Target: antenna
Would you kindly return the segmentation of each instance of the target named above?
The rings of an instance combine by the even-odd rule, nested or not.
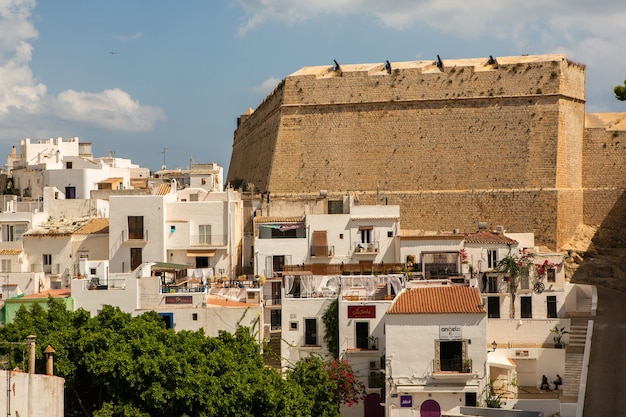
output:
[[[166,150],[168,149],[167,147],[163,147],[161,152],[163,155],[163,161],[162,170],[165,170],[166,168]]]

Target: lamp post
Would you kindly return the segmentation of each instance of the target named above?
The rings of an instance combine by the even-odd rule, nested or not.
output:
[[[496,341],[494,340],[491,344],[492,347],[494,352],[496,351],[497,345]]]

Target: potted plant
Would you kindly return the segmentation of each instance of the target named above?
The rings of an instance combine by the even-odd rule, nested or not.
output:
[[[559,349],[563,347],[562,342],[562,338],[564,334],[568,334],[570,332],[564,329],[566,328],[564,327],[559,328],[556,324],[551,330],[552,333],[556,333],[553,339],[555,346],[555,348]]]
[[[472,371],[472,360],[468,358],[466,358],[463,363],[463,372],[466,373],[471,373]]]
[[[372,335],[369,337],[370,345],[370,349],[375,350],[379,349],[378,348],[378,339],[379,338]]]

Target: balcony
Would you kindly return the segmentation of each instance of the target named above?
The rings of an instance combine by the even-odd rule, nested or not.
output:
[[[144,230],[129,232],[125,230],[121,231],[122,237],[122,241],[125,242],[147,242],[148,240],[148,231],[147,229],[145,230]]]
[[[311,256],[317,258],[330,258],[334,256],[335,254],[335,249],[334,245],[330,246],[311,246],[310,249]]]
[[[91,290],[126,290],[126,279],[115,279],[101,280],[97,277],[92,277],[89,279],[85,279],[82,283],[82,291]]]
[[[190,246],[207,247],[223,247],[227,246],[228,239],[228,235],[203,234],[198,234],[196,235],[190,235]]]
[[[355,241],[353,247],[353,254],[359,257],[363,257],[374,256],[378,253],[379,249],[379,242],[377,241],[366,243]]]

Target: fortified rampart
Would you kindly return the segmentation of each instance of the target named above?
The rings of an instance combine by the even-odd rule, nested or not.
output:
[[[478,222],[505,226],[509,232],[535,231],[539,243],[556,248],[572,236],[585,215],[594,216],[596,211],[583,203],[584,196],[593,192],[583,190],[583,176],[595,169],[592,163],[583,166],[583,154],[589,146],[600,146],[583,139],[585,119],[585,67],[567,60],[563,55],[513,57],[392,63],[331,66],[304,68],[287,77],[257,109],[243,120],[236,130],[228,179],[234,186],[253,184],[255,189],[270,195],[273,204],[283,200],[302,201],[303,195],[319,201],[321,190],[327,190],[327,198],[334,199],[354,191],[362,204],[400,204],[402,228],[430,230],[449,229],[474,230]],[[313,207],[326,207],[318,202]]]

